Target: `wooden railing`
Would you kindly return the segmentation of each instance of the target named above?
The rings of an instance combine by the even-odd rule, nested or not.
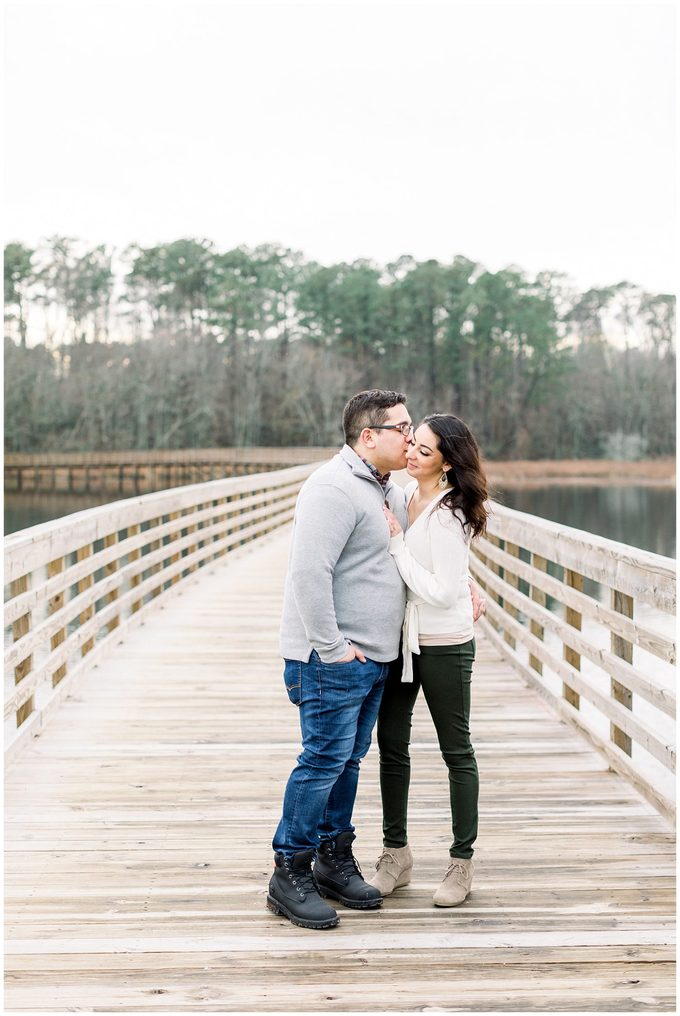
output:
[[[14,757],[27,738],[36,734],[79,675],[92,666],[113,642],[119,641],[124,630],[139,621],[186,578],[221,556],[291,521],[300,486],[317,465],[309,464],[288,469],[183,487],[107,504],[18,532],[5,540],[5,580],[6,682],[5,711],[7,758]]]
[[[628,778],[658,809],[671,816],[675,813],[672,774],[675,770],[675,648],[673,620],[676,602],[676,561],[494,504],[486,538],[472,544],[471,571],[487,594],[487,618],[482,624],[487,636],[528,682],[539,690],[562,717],[576,725],[607,758],[611,767]]]
[[[472,572],[487,593],[487,621],[482,623],[490,639],[526,680],[538,689],[564,718],[577,725],[610,762],[666,814],[675,814],[669,775],[674,772],[675,644],[672,633],[676,583],[675,561],[496,505],[486,539],[473,543]],[[316,463],[282,470],[188,486],[108,504],[28,529],[6,538],[5,574],[6,678],[5,716],[7,755],[13,758],[27,738],[37,733],[72,684],[128,629],[202,566],[290,521],[299,488]]]
[[[4,459],[4,488],[7,493],[97,493],[129,495],[146,493],[184,484],[205,482],[230,476],[263,472],[328,459],[336,452],[337,447],[261,447],[128,450],[77,452],[6,453]],[[610,482],[651,484],[665,487],[674,486],[675,460],[670,458],[625,463],[605,460],[505,461],[484,463],[490,483],[503,487]]]
[[[197,483],[238,475],[253,474],[328,459],[338,449],[294,447],[269,448],[255,447],[251,448],[226,448],[93,452],[58,452],[25,454],[7,453],[4,459],[4,487],[7,492],[139,494],[166,489],[184,484]]]

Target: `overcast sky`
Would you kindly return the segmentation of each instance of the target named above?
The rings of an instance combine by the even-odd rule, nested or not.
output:
[[[209,237],[222,249],[273,241],[325,263],[368,257],[384,264],[402,254],[445,260],[461,253],[495,270],[514,262],[532,273],[544,269],[564,271],[582,288],[628,279],[656,291],[675,291],[678,266],[674,259],[674,5],[586,4],[275,4],[37,4],[25,2],[6,6],[6,238],[32,243],[56,233],[122,246],[133,241],[148,245],[185,236]]]

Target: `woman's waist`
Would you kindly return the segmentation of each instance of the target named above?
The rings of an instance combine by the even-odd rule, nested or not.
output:
[[[429,633],[419,632],[418,639],[420,647],[435,646],[444,646],[465,644],[474,637],[474,630],[471,622],[470,626],[463,631],[455,632]]]
[[[406,611],[411,614],[414,621],[417,616],[418,631],[429,634],[454,633],[462,634],[471,630],[473,623],[473,616],[471,596],[468,588],[465,597],[460,597],[453,606],[445,608],[435,606],[420,598],[407,600]]]

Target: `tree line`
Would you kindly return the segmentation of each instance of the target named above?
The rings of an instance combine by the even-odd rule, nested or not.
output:
[[[301,253],[272,244],[220,252],[210,240],[183,239],[150,247],[86,247],[72,238],[53,237],[36,250],[16,241],[5,248],[5,439],[8,452],[239,446],[336,445],[342,441],[340,418],[345,399],[361,388],[380,387],[406,391],[414,418],[432,411],[453,411],[469,423],[488,458],[654,457],[674,453],[674,298],[625,282],[581,292],[562,274],[546,271],[531,277],[516,265],[494,272],[461,255],[447,263],[404,256],[385,266],[366,260],[324,266],[307,259]]]

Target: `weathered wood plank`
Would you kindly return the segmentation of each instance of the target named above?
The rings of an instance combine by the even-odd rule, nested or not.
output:
[[[473,557],[472,568],[477,569],[477,553],[481,554],[488,567],[488,561],[499,567],[512,567],[516,575],[526,581],[532,588],[531,598],[543,606],[547,605],[545,594],[549,594],[559,602],[604,625],[611,631],[632,642],[665,661],[674,664],[676,660],[676,648],[674,639],[667,637],[655,630],[628,617],[557,579],[547,574],[547,560],[536,553],[531,553],[531,563],[520,561],[499,548],[490,540],[484,540],[483,553],[480,548]]]
[[[590,533],[585,536],[580,530],[510,509],[495,503],[489,522],[489,533],[514,543],[593,580],[671,613],[676,610],[676,587],[675,562],[671,559],[649,552],[631,548],[625,545]]]
[[[431,896],[446,867],[450,840],[447,777],[427,710],[420,701],[414,717],[411,841],[416,860],[413,884],[396,893],[374,914],[341,909],[341,924],[329,933],[303,931],[273,916],[264,907],[274,831],[286,779],[300,746],[296,713],[284,694],[277,644],[281,589],[288,541],[284,533],[243,549],[236,560],[216,563],[133,630],[65,700],[58,716],[6,771],[6,1004],[9,1011],[64,1011],[75,1008],[125,1012],[423,1011],[674,1011],[674,829],[518,678],[485,638],[481,638],[473,683],[473,735],[481,776],[481,813],[474,892],[464,906],[452,911],[432,907]],[[380,824],[376,750],[372,749],[364,763],[356,812],[357,854],[366,872],[380,851]]]

